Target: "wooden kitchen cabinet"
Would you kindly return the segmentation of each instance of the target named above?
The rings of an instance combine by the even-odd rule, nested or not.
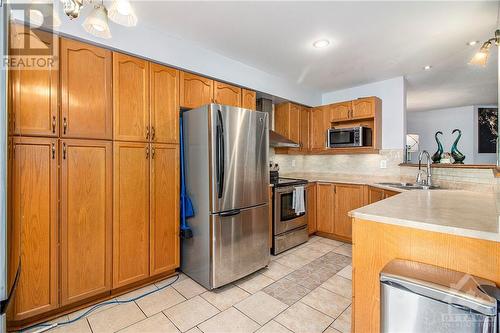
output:
[[[163,143],[179,143],[179,91],[180,75],[178,70],[174,69],[154,63],[150,63],[150,85],[151,131],[151,141]]]
[[[317,230],[317,225],[316,194],[316,183],[309,183],[306,189],[306,201],[307,199],[306,206],[307,213],[308,229],[308,235],[314,234]]]
[[[288,103],[282,103],[275,106],[274,120],[275,122],[275,130],[276,132],[293,141],[298,143],[300,138],[300,113],[301,107],[295,104],[286,102]]]
[[[351,118],[354,119],[363,119],[375,117],[377,112],[381,109],[381,99],[374,97],[369,97],[365,98],[360,98],[352,101],[352,105]]]
[[[11,123],[9,127],[14,135],[57,137],[59,132],[58,94],[59,90],[59,64],[54,64],[50,69],[44,68],[39,70],[33,69],[14,69],[9,71],[10,79],[10,88],[12,106],[10,112],[10,121]],[[36,35],[30,30],[24,33],[24,28],[21,28],[15,37],[20,37],[20,40],[29,39],[30,45],[36,45],[41,48],[50,47],[55,48],[55,54],[57,54],[59,39],[53,38],[52,34],[41,31],[37,31]],[[14,48],[12,39],[9,53],[15,57],[18,53],[19,48]]]
[[[310,150],[315,151],[326,151],[327,131],[331,126],[330,114],[330,110],[325,106],[311,108],[310,119],[311,132],[310,137]]]
[[[246,109],[255,110],[256,110],[256,92],[254,91],[242,88],[242,98],[241,107]]]
[[[61,137],[68,138],[112,139],[113,115],[112,68],[112,52],[102,48],[69,39],[61,38],[61,59],[60,63],[61,79]],[[123,81],[124,77],[128,80],[134,77],[121,76]],[[121,88],[124,83],[118,82]],[[124,70],[120,66],[117,70]]]
[[[58,274],[59,270],[58,257],[58,227],[57,212],[58,178],[57,174],[58,158],[57,139],[51,138],[35,138],[15,137],[13,141],[12,215],[13,221],[10,235],[11,248],[10,269],[14,270],[21,259],[21,273],[9,315],[9,320],[22,320],[54,309],[59,306],[58,289]]]
[[[114,156],[113,167],[114,186],[113,213],[113,288],[117,288],[143,279],[149,276],[149,266],[150,258],[149,254],[150,240],[149,236],[150,228],[149,217],[150,165],[150,149],[148,143],[130,142],[114,142],[113,151]]]
[[[379,188],[371,186],[367,186],[367,191],[366,189],[367,195],[367,204],[371,204],[387,198],[396,195],[400,193],[398,192]]]
[[[218,104],[241,107],[242,91],[240,87],[235,86],[225,83],[214,81],[214,102]]]
[[[327,106],[330,111],[330,120],[331,122],[335,122],[349,120],[351,117],[351,109],[352,105],[350,101],[346,102],[331,104]]]
[[[113,51],[113,104],[114,126],[114,139],[125,141],[148,141],[150,137],[149,86],[149,62],[145,60],[119,53]]]
[[[180,187],[179,162],[179,145],[175,144],[155,144],[150,145],[151,168],[150,169],[150,235],[150,276],[160,274],[179,267],[180,261],[180,251],[179,200]]]
[[[317,211],[316,215],[317,227],[317,231],[322,232],[329,234],[333,234],[334,230],[335,208],[335,185],[330,183],[317,183],[316,188],[316,207]]]
[[[210,79],[197,75],[181,71],[180,74],[180,106],[186,108],[196,108],[201,106],[207,104],[211,103],[213,99],[213,91],[214,81]]]
[[[100,140],[87,140],[67,139],[60,142],[61,171],[61,304],[66,305],[111,290],[112,236],[112,158],[112,142]]]
[[[310,125],[310,109],[305,107],[300,108],[299,130],[299,137],[300,151],[304,152],[308,152],[310,149],[310,132],[311,134]]]
[[[334,230],[334,234],[342,239],[349,241],[352,239],[352,220],[348,213],[350,211],[364,206],[364,186],[360,185],[335,184],[335,207]]]

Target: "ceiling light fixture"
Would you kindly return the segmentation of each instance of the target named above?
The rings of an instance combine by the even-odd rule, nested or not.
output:
[[[316,48],[322,48],[326,47],[330,44],[329,40],[325,39],[321,39],[314,42],[313,41],[313,46]]]
[[[97,37],[104,38],[111,38],[111,32],[108,23],[108,17],[115,23],[128,27],[137,26],[137,18],[131,5],[128,0],[113,0],[109,12],[102,0],[101,0],[101,4],[95,4],[94,8],[90,14],[85,20],[83,24],[84,29],[91,34]],[[63,2],[65,14],[71,19],[76,19],[80,16],[81,11],[85,4],[94,4],[96,0],[60,0]]]
[[[427,65],[422,68],[427,71],[428,70],[432,69],[432,66],[431,65]]]
[[[496,46],[500,46],[500,27],[499,23],[500,17],[500,0],[498,4],[497,15],[497,29],[494,34],[494,37],[489,39],[483,43],[480,49],[472,58],[469,63],[471,64],[478,65],[484,67],[486,66],[489,55],[490,50],[494,42]]]
[[[105,38],[106,39],[111,38],[111,34],[108,23],[107,9],[102,5],[95,5],[94,9],[86,19],[82,25],[87,32],[101,38]]]

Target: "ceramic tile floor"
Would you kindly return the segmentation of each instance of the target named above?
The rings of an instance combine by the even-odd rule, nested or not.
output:
[[[272,258],[270,266],[234,283],[214,291],[208,291],[183,274],[174,284],[162,290],[131,303],[107,306],[72,324],[58,327],[49,332],[88,333],[115,332],[140,333],[155,332],[224,333],[239,332],[278,333],[282,332],[309,333],[321,332],[330,333],[349,333],[351,317],[351,256],[352,250],[349,244],[314,236],[307,243]],[[172,278],[157,283],[118,297],[120,300],[131,298],[166,285]],[[82,310],[55,320],[60,321],[76,318]]]

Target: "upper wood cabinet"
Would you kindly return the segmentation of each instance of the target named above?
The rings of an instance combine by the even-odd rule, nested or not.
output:
[[[377,113],[381,111],[381,100],[376,97],[369,97],[365,98],[360,98],[352,101],[352,106],[351,119],[363,119],[375,117]]]
[[[10,112],[10,121],[11,123],[9,127],[14,135],[41,136],[57,137],[59,132],[58,100],[59,82],[59,78],[58,63],[49,68],[37,69],[13,69],[8,72],[11,76],[10,83],[10,100],[12,104]],[[54,38],[52,34],[40,31],[34,32],[26,28],[27,29],[20,29],[13,38],[21,40],[29,39],[30,44],[41,48],[50,47],[54,48],[56,53],[59,46],[59,38]],[[20,48],[16,47],[11,39],[11,48],[8,52],[12,55],[18,55]]]
[[[179,71],[171,68],[153,63],[150,63],[150,84],[151,130],[151,141],[166,143],[179,143],[179,84],[180,78]]]
[[[242,98],[241,107],[246,109],[255,110],[256,108],[256,92],[251,90],[245,89],[243,87],[242,92]]]
[[[112,55],[111,51],[84,43],[63,38],[61,42],[61,68],[61,137],[74,138],[112,139],[113,117],[112,72]],[[120,89],[126,89],[123,82],[118,82]],[[123,66],[118,68],[123,71]]]
[[[180,177],[179,172],[179,146],[175,144],[151,144],[150,194],[150,275],[160,274],[179,267],[180,261],[180,256],[179,203],[180,186],[179,181]]]
[[[352,220],[348,213],[350,211],[362,207],[364,204],[364,186],[360,185],[335,184],[335,209],[334,230],[334,234],[339,237],[349,240],[352,238]]]
[[[64,305],[76,302],[107,291],[111,289],[112,231],[112,143],[108,141],[96,140],[68,140],[61,140],[61,277],[61,304]]]
[[[333,104],[328,105],[327,107],[330,111],[330,120],[331,122],[335,122],[349,120],[351,117],[351,102],[349,101],[350,102],[345,102]]]
[[[149,276],[149,267],[150,257],[149,253],[150,241],[149,235],[150,231],[149,214],[149,191],[150,173],[149,161],[150,151],[148,143],[114,142],[113,152],[114,156],[114,162],[113,174],[114,180],[113,213],[113,288],[121,287],[131,283],[139,281]]]
[[[317,231],[326,233],[333,234],[334,230],[335,206],[335,185],[328,183],[317,183],[316,188],[316,211]]]
[[[214,81],[210,79],[197,75],[181,71],[180,74],[180,106],[186,108],[196,108],[201,106],[207,104],[211,103],[213,98]]]
[[[286,102],[287,103],[282,103],[275,106],[274,116],[275,126],[275,131],[280,134],[289,139],[299,144],[300,134],[300,113],[301,107],[297,105],[292,103]]]
[[[9,315],[10,320],[21,320],[58,308],[58,276],[59,272],[58,257],[58,232],[57,211],[58,179],[57,172],[58,164],[57,139],[47,138],[14,138],[13,143],[12,215],[13,221],[10,236],[11,248],[10,269],[15,275],[15,268],[21,259],[21,273]]]
[[[225,83],[216,81],[214,83],[214,102],[218,104],[240,107],[241,106],[242,92],[242,88]]]
[[[150,139],[149,84],[149,62],[145,60],[114,52],[113,55],[113,104],[114,126],[114,139],[126,141],[147,141]]]
[[[310,146],[312,151],[322,151],[326,150],[327,130],[331,127],[331,123],[330,111],[327,107],[323,106],[319,107],[311,108],[310,117],[310,123],[311,129],[310,140]]]
[[[304,152],[308,152],[311,148],[310,139],[311,132],[310,125],[310,113],[311,113],[310,109],[305,107],[300,108],[299,131],[299,138],[300,150]]]
[[[317,220],[316,197],[316,183],[310,183],[306,189],[306,206],[307,214],[308,230],[309,236],[317,231]]]

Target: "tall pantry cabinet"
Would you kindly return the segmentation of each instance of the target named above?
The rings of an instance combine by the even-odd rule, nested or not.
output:
[[[8,236],[11,244],[9,253],[10,279],[17,258],[21,257],[21,272],[17,289],[8,317],[12,325],[22,325],[37,316],[68,308],[109,295],[117,288],[122,288],[162,273],[168,273],[179,266],[179,141],[178,137],[179,87],[179,71],[147,61],[84,43],[64,38],[53,39],[41,34],[48,41],[56,40],[59,51],[59,62],[57,68],[45,71],[19,70],[11,74],[9,120],[9,168],[11,232]]]

